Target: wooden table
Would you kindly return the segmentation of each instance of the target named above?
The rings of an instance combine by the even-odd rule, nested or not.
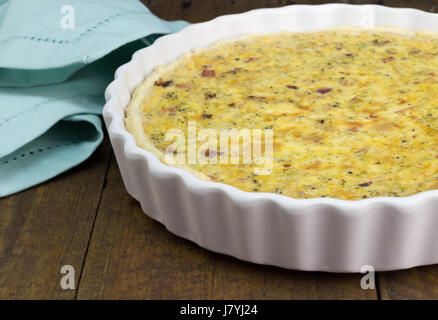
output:
[[[126,193],[109,141],[107,138],[89,160],[77,167],[43,184],[12,196],[0,199],[0,299],[7,299],[185,299],[414,299],[438,299],[438,265],[421,267],[403,271],[377,273],[376,290],[362,290],[360,284],[361,274],[335,274],[293,271],[243,262],[231,257],[207,251],[190,242],[172,235],[160,224],[145,216],[137,202]],[[246,11],[253,8],[279,6],[295,3],[319,3],[317,1],[255,0],[172,0],[148,0],[144,1],[155,14],[166,19],[183,19],[194,22],[208,20],[219,15]],[[75,290],[63,290],[60,285],[61,276],[60,269],[62,265],[72,265],[75,270]],[[384,1],[385,5],[409,6],[434,11],[433,1]]]

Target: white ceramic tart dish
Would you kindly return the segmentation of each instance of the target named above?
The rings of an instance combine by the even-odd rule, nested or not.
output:
[[[166,165],[153,153],[137,145],[135,139],[125,127],[126,111],[134,91],[153,71],[156,67],[168,65],[192,50],[207,47],[219,41],[236,38],[248,34],[275,33],[283,31],[306,32],[325,30],[343,26],[375,29],[389,26],[414,31],[425,30],[438,33],[438,15],[411,9],[399,9],[370,5],[359,6],[336,4],[314,6],[296,5],[273,9],[260,9],[241,14],[220,17],[208,22],[192,25],[175,34],[161,37],[152,45],[135,53],[131,61],[118,69],[114,80],[108,87],[105,94],[107,102],[102,112],[124,183],[129,194],[139,201],[145,213],[165,225],[168,230],[177,235],[193,241],[202,247],[255,263],[274,265],[290,269],[338,272],[360,272],[363,266],[370,265],[380,271],[402,269],[438,262],[438,190],[431,190],[405,197],[373,197],[361,200],[345,200],[333,198],[319,198],[297,199],[273,193],[247,192],[226,184],[204,180],[183,169]]]

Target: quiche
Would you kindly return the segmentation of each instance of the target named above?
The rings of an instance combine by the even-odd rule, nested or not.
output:
[[[219,42],[209,47],[187,53],[171,64],[156,68],[136,89],[126,112],[125,125],[139,146],[152,152],[163,162],[187,170],[200,178],[231,185],[245,191],[275,193],[294,198],[308,198],[327,197],[351,200],[383,196],[402,197],[438,188],[438,37],[432,32],[403,30],[394,28],[363,29],[355,27],[343,27],[316,32],[284,32],[272,34],[251,35]],[[257,171],[262,165],[256,161],[220,162],[223,151],[205,148],[205,134],[189,141],[190,124],[195,133],[237,129],[259,130],[262,134],[259,147],[263,153],[268,151],[268,134],[272,137],[270,172]],[[183,143],[197,150],[197,161],[188,161],[190,147],[172,148],[176,142],[168,137],[169,132],[183,132]],[[244,139],[239,139],[238,159],[243,160]],[[170,162],[169,153],[184,161]]]

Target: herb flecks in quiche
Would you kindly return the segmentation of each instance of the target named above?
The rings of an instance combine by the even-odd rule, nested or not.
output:
[[[278,193],[295,198],[329,197],[343,199],[358,199],[382,196],[408,196],[419,192],[438,188],[438,40],[431,34],[408,32],[393,32],[378,30],[341,29],[311,33],[287,33],[253,36],[226,42],[186,55],[171,65],[157,69],[138,87],[128,110],[126,124],[140,146],[152,151],[161,158],[172,141],[165,141],[166,133],[173,128],[187,132],[188,121],[196,121],[197,129],[210,128],[215,130],[237,128],[260,129],[271,128],[274,134],[273,145],[273,166],[271,174],[259,175],[254,173],[254,164],[184,164],[185,169],[209,180],[222,182],[247,191]],[[220,157],[219,152],[209,152],[208,157]]]

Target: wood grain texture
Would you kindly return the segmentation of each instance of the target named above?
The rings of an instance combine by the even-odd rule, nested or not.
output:
[[[112,159],[108,174],[106,186],[103,194],[78,293],[78,299],[98,298],[103,299],[150,299],[193,298],[198,297],[209,298],[209,288],[212,281],[213,262],[216,255],[208,251],[194,252],[194,246],[167,232],[163,226],[145,216],[137,202],[125,190],[115,159]]]
[[[172,0],[142,0],[142,1],[154,14],[163,19],[168,19],[168,13],[170,9],[172,4]]]
[[[216,6],[216,13],[218,16],[233,13],[240,13],[245,12],[252,9],[258,8],[262,5],[261,1],[259,1],[255,2],[251,0],[242,0],[238,1],[234,0],[215,0]]]
[[[337,1],[321,0],[142,0],[143,3],[148,6],[151,11],[161,17],[170,20],[174,20],[181,19],[192,22],[197,22],[206,21],[220,15],[239,13],[258,8],[269,8],[297,4],[320,4],[337,2],[339,3],[362,4],[366,3],[381,4],[383,0],[341,0]]]
[[[388,272],[383,272],[379,274],[379,281],[381,298],[385,300],[394,299],[438,299],[438,265],[429,266],[419,267],[407,270]]]
[[[136,200],[127,194],[120,176],[109,142],[107,139],[93,156],[83,164],[48,182],[15,195],[0,200],[0,299],[91,299],[145,299],[191,298],[202,299],[375,299],[379,296],[383,299],[438,299],[438,266],[429,266],[402,271],[378,273],[378,290],[361,290],[360,285],[361,274],[336,274],[300,272],[242,262],[234,258],[205,250],[190,242],[172,235],[160,224],[145,216]],[[165,19],[182,19],[194,22],[208,20],[218,15],[237,13],[256,8],[282,6],[294,3],[323,3],[331,1],[247,0],[142,0],[158,16]],[[60,267],[65,264],[75,266],[77,289],[64,291],[60,287]],[[435,11],[435,1],[386,1],[382,3],[389,6],[414,7],[429,11]],[[362,3],[367,1],[355,0],[338,2]],[[383,1],[368,1],[376,4]]]
[[[419,1],[413,0],[384,0],[383,3],[385,6],[394,7],[400,7],[415,8],[426,11],[432,12],[436,12],[438,9],[438,2],[435,0],[423,0]]]
[[[216,12],[217,8],[217,4],[216,1],[194,0],[172,0],[172,5],[169,11],[168,15],[168,19],[172,20],[181,19],[186,20],[192,22],[199,22],[203,21],[210,20],[217,16]]]
[[[214,253],[201,248],[195,244],[171,234],[160,224],[145,216],[136,200],[129,196],[125,190],[115,159],[112,159],[95,225],[78,292],[78,299],[319,299],[377,299],[376,290],[363,290],[360,286],[361,274],[330,274],[292,271],[274,267],[264,266],[243,262],[231,257]]]
[[[292,299],[296,300],[301,299],[377,299],[377,294],[375,290],[365,290],[361,289],[360,284],[361,274],[341,274],[293,271],[275,267],[258,265],[240,261],[232,257],[221,255],[217,255],[217,259],[215,263],[214,280],[211,290],[213,299]]]
[[[5,198],[0,199],[0,299],[74,299],[76,290],[63,290],[60,286],[60,281],[63,275],[59,273],[61,266],[68,264],[75,268],[77,284],[84,260],[106,173],[111,150],[108,140],[99,148],[92,157],[79,166],[46,183],[39,186]]]

